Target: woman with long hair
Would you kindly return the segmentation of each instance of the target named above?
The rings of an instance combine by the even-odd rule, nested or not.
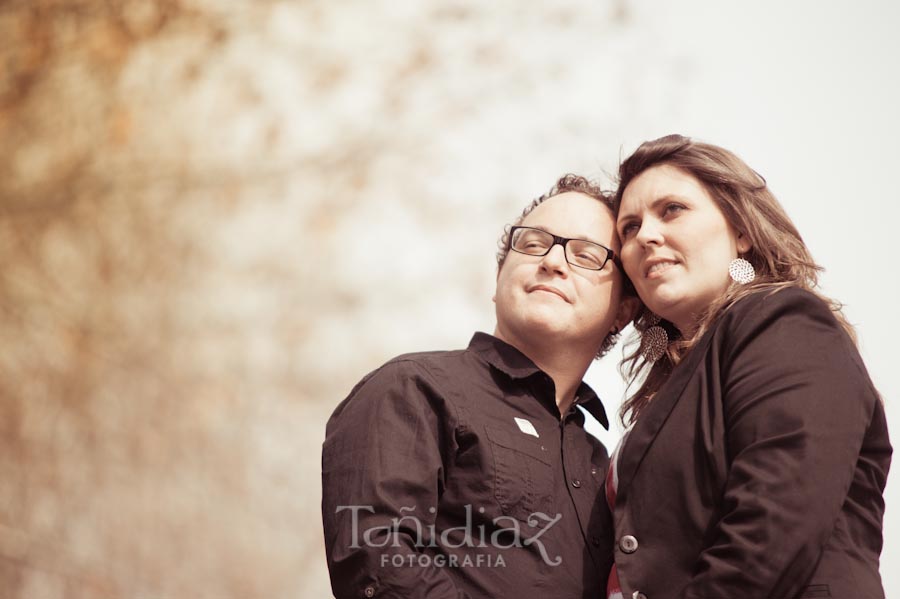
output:
[[[614,456],[606,484],[616,532],[615,564],[607,597],[709,599],[715,598],[884,597],[878,566],[882,543],[883,492],[892,453],[882,402],[860,359],[853,332],[838,303],[817,292],[817,266],[798,232],[762,178],[733,153],[716,146],[673,135],[644,143],[621,164],[615,201],[622,263],[645,307],[634,322],[642,343],[625,361],[627,373],[638,388],[624,403],[621,416],[630,427]]]

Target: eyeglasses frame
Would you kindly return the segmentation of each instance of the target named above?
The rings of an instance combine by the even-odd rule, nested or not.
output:
[[[599,243],[590,240],[574,238],[567,238],[556,235],[548,231],[534,227],[515,225],[510,228],[507,246],[507,251],[513,251],[520,254],[529,256],[540,257],[546,256],[552,250],[554,246],[559,245],[563,246],[563,251],[566,262],[572,266],[592,271],[602,271],[608,262],[612,261],[615,265],[620,265],[619,258],[613,250]],[[606,250],[607,256],[602,265],[598,268],[592,268],[573,263],[569,259],[567,251],[567,243],[570,241],[580,241],[594,244]],[[515,232],[520,229],[535,230],[549,235],[553,238],[553,242],[543,254],[532,254],[516,250],[513,246],[513,240],[515,236]]]

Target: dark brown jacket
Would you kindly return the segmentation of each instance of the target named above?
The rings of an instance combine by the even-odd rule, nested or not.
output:
[[[738,302],[712,326],[638,418],[620,456],[618,492],[614,515],[617,544],[615,558],[624,598],[730,599],[816,597],[881,598],[883,593],[878,567],[882,543],[883,494],[892,451],[883,406],[855,347],[826,305],[814,295],[794,287],[773,294],[757,293]]]

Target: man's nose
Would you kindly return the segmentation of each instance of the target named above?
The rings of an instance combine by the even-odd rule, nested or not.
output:
[[[550,249],[547,254],[542,257],[541,266],[546,269],[563,274],[567,271],[568,265],[565,254],[565,249],[562,243],[555,243]]]

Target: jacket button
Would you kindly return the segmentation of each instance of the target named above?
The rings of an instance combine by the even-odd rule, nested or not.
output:
[[[581,483],[580,479],[574,479],[572,482],[573,487],[578,488],[580,488],[582,485],[582,481]]]
[[[372,585],[368,585],[370,586],[365,587],[364,591],[365,597],[370,598],[374,597],[375,595],[375,587]]]
[[[632,594],[633,599],[647,599],[647,596],[643,593],[638,591],[634,591],[633,596]]]
[[[638,541],[634,536],[630,535],[625,535],[620,539],[619,544],[620,549],[625,553],[629,554],[633,553],[637,550],[638,546]]]

